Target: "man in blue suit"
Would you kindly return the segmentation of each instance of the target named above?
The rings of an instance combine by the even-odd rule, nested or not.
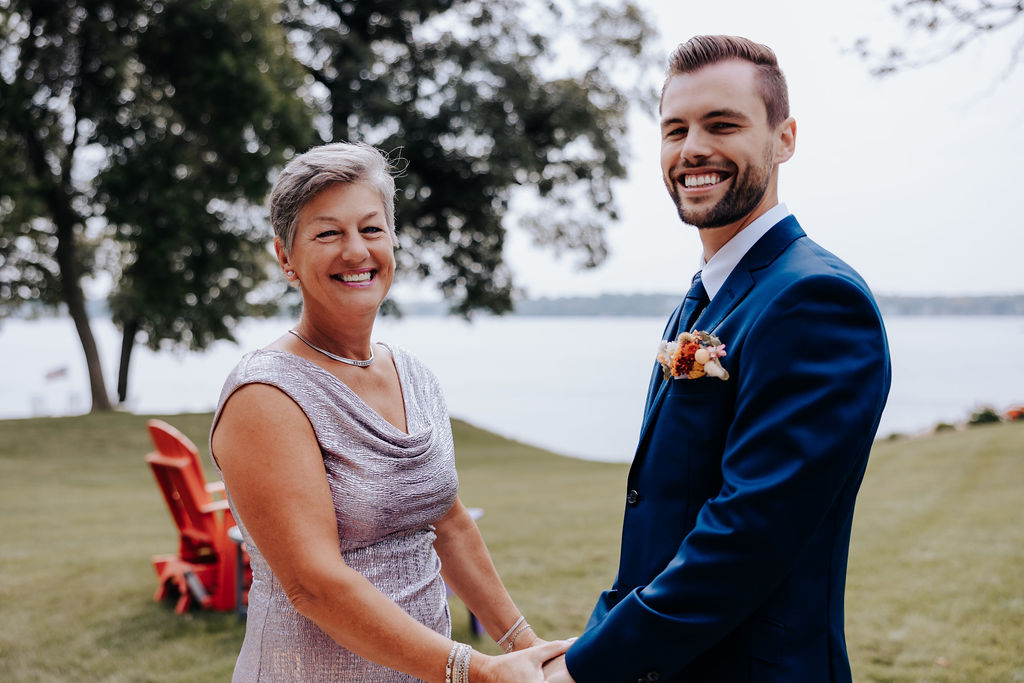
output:
[[[665,372],[656,362],[639,443],[627,480],[619,572],[613,587],[602,594],[586,629],[564,657],[551,661],[544,671],[549,681],[604,682],[642,681],[823,683],[852,681],[844,634],[844,590],[854,504],[890,385],[888,347],[881,317],[868,287],[853,269],[809,239],[778,197],[778,168],[794,153],[796,126],[789,114],[786,82],[770,49],[742,38],[700,35],[679,46],[672,57],[660,104],[662,176],[684,223],[698,227],[704,259],[690,292],[669,321],[664,340],[692,331],[709,332],[724,373],[699,375],[688,361]]]

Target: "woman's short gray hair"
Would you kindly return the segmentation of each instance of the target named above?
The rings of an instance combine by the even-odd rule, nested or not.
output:
[[[365,143],[346,143],[340,142],[317,146],[294,158],[285,166],[276,181],[270,195],[270,220],[276,236],[281,240],[286,252],[291,252],[300,211],[316,195],[333,185],[366,182],[379,191],[383,203],[388,230],[396,246],[394,197],[395,189],[392,165],[381,151]]]

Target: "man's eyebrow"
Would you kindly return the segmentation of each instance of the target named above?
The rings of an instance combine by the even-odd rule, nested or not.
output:
[[[721,118],[748,121],[750,116],[739,110],[725,108],[712,110],[700,116],[700,121]],[[660,124],[662,128],[681,124],[685,125],[686,122],[681,118],[673,116],[662,119]]]
[[[711,111],[705,114],[701,118],[704,120],[715,118],[724,118],[748,120],[749,118],[744,112],[737,110],[725,108]]]

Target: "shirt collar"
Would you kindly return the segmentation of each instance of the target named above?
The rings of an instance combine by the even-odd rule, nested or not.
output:
[[[776,224],[790,214],[785,204],[779,203],[760,216],[734,236],[714,254],[705,264],[702,257],[701,275],[703,284],[710,300],[714,298],[736,266],[754,244]]]

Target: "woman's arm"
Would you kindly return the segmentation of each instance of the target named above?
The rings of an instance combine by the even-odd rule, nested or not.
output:
[[[476,524],[461,501],[457,499],[451,510],[435,526],[437,537],[434,546],[442,562],[442,576],[446,582],[480,621],[491,637],[496,641],[508,632],[521,615],[498,575],[485,543]],[[532,646],[538,638],[531,628],[527,628],[514,638],[515,651]]]
[[[310,423],[299,407],[281,391],[268,385],[254,384],[242,387],[229,398],[213,434],[212,448],[237,512],[295,608],[343,646],[362,657],[428,681],[443,682],[452,642],[413,619],[357,572],[346,565],[340,553],[334,509],[319,446]],[[471,664],[473,681],[541,681],[540,662],[519,653],[509,662],[475,652]],[[557,647],[544,657],[556,656]]]

